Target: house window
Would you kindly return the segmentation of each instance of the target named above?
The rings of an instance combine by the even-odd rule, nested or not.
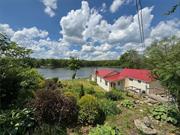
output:
[[[139,81],[138,79],[138,83],[141,83],[140,79]]]
[[[108,83],[109,82],[105,81],[105,85],[108,85]]]
[[[102,82],[102,79],[100,77],[100,82]]]
[[[111,85],[111,87],[115,87],[116,85],[117,84],[112,82]]]
[[[133,79],[131,78],[128,79],[131,81],[133,81]]]
[[[120,85],[121,84],[119,80],[118,85]]]

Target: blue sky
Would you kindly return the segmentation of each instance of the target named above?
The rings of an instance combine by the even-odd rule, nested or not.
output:
[[[137,49],[138,51],[142,50],[141,45],[138,38],[137,19],[135,4],[135,0],[90,0],[86,1],[78,0],[0,0],[0,32],[6,33],[13,41],[15,41],[22,46],[32,49],[34,52],[31,57],[44,58],[67,58],[70,56],[76,56],[82,59],[117,59],[117,57],[127,50],[131,48]],[[164,15],[170,8],[178,2],[178,0],[142,0],[143,12],[143,20],[145,27],[145,43],[147,47],[153,40],[157,39],[159,40],[165,37],[180,34],[180,8],[173,14],[169,16]]]

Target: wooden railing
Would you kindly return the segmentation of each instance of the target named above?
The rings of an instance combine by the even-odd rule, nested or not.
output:
[[[125,87],[124,90],[127,90],[132,91],[137,93],[141,93],[141,89],[138,88],[133,86],[128,86],[130,87]]]

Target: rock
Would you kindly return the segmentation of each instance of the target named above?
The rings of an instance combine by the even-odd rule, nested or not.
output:
[[[141,109],[138,111],[143,112],[143,110]]]
[[[151,127],[151,122],[149,118],[148,117],[144,117],[143,120],[144,124],[148,127]]]
[[[140,101],[140,104],[144,104],[144,101]]]
[[[140,102],[141,101],[137,100],[136,99],[135,104],[139,104]]]
[[[158,103],[158,101],[148,98],[145,102],[150,104],[154,104]]]
[[[133,121],[135,122],[134,123],[137,128],[138,129],[142,132],[144,133],[142,134],[151,135],[156,135],[157,134],[157,130],[152,128],[150,127],[152,126],[148,127],[146,126],[144,122],[138,119],[137,119]]]

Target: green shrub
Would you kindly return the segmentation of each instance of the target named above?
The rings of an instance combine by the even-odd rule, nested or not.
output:
[[[104,121],[105,117],[101,109],[100,108],[97,100],[96,97],[90,95],[86,95],[82,97],[79,101],[80,110],[79,113],[79,122],[82,124],[91,124],[93,125],[98,123],[102,123]]]
[[[100,100],[99,104],[101,109],[105,114],[106,116],[109,115],[115,115],[120,113],[121,112],[119,108],[117,107],[117,103],[113,101],[105,99],[101,100]]]
[[[123,100],[122,102],[122,106],[123,106],[130,109],[134,107],[134,105],[133,101],[129,100]]]
[[[92,95],[96,93],[93,87],[90,88],[86,90],[87,92],[85,93]]]
[[[80,89],[79,98],[80,98],[85,95],[84,89],[83,85],[80,85]]]
[[[50,125],[60,124],[63,126],[70,126],[76,122],[78,117],[78,107],[74,98],[61,94],[59,91],[41,90],[36,93],[36,98],[32,101],[31,106],[35,108],[35,116],[39,123],[46,123]]]
[[[33,111],[32,109],[28,109],[26,108],[22,110],[12,110],[4,113],[0,115],[0,134],[3,135],[22,135],[26,134],[26,133],[31,131],[36,125],[35,119],[34,118]]]
[[[105,94],[107,99],[109,99],[115,101],[119,100],[123,98],[122,96],[122,92],[121,91],[113,90],[111,91],[110,91]]]
[[[106,125],[108,124],[106,124],[101,126],[99,125],[96,127],[91,129],[89,133],[89,135],[121,135],[120,130],[117,128],[116,127],[112,128],[113,127]]]
[[[67,133],[66,128],[64,128],[58,125],[54,125],[52,126],[47,124],[43,124],[38,127],[36,128],[35,129],[33,133],[33,135],[67,135]]]
[[[152,110],[151,113],[154,118],[161,121],[165,121],[173,124],[178,124],[178,121],[180,121],[180,115],[177,109],[175,108],[177,107],[165,105],[157,105],[159,106],[155,106]]]
[[[76,100],[76,95],[74,93],[70,92],[64,92],[64,95],[68,97],[75,98]]]
[[[16,105],[20,104],[20,105],[24,104],[27,100],[32,98],[33,94],[32,95],[32,91],[38,89],[40,86],[40,82],[42,82],[43,78],[39,75],[37,71],[33,69],[21,67],[21,66],[14,64],[15,60],[13,59],[6,60],[0,59],[0,89],[1,109],[6,109],[10,107],[11,105],[15,103]]]
[[[98,99],[101,98],[106,98],[106,96],[104,92],[95,92],[94,96],[98,98]]]
[[[89,84],[96,85],[98,84],[94,81],[88,81],[91,83]]]
[[[52,80],[56,83],[58,83],[59,78],[57,77],[53,77]]]

